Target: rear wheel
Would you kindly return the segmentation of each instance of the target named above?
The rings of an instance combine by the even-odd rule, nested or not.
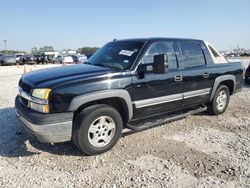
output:
[[[220,85],[216,91],[214,97],[212,101],[208,106],[208,111],[210,114],[217,115],[224,113],[228,106],[230,97],[230,93],[228,87],[224,85]]]
[[[245,83],[248,85],[250,85],[250,79],[246,78],[245,79]]]
[[[88,155],[94,155],[99,154],[105,152],[109,150],[116,144],[119,139],[121,135],[123,126],[123,122],[121,117],[119,113],[113,108],[110,106],[101,104],[99,105],[95,105],[87,108],[80,113],[75,119],[74,123],[73,136],[73,140],[76,146],[84,153]]]

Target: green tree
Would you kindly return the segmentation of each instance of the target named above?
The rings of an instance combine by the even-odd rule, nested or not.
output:
[[[37,54],[38,52],[37,48],[35,47],[34,46],[31,50],[32,55],[33,54]]]
[[[11,54],[9,55],[16,54],[21,54],[26,52],[23,51],[11,50],[7,50],[7,54]],[[0,54],[5,54],[5,50],[1,51],[0,50]]]
[[[43,46],[45,47],[40,47],[39,50],[39,52],[54,52],[54,48],[51,46]]]
[[[83,47],[81,48],[80,48],[76,51],[79,53],[87,55],[90,55],[96,52],[99,48],[97,47]]]

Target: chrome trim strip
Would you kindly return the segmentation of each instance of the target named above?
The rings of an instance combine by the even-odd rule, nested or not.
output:
[[[186,99],[198,96],[209,94],[211,90],[211,88],[205,88],[207,89],[202,89],[189,92],[182,93],[180,94],[176,94],[165,96],[153,98],[141,100],[135,101],[133,101],[133,105],[134,104],[136,108],[141,108],[156,105],[160,104],[165,103],[176,101],[184,99]]]
[[[49,103],[48,100],[44,99],[39,99],[35,97],[31,97],[31,102],[39,104],[46,105]]]
[[[210,93],[211,88],[205,88],[207,89],[202,89],[189,92],[186,92],[182,95],[184,95],[184,99],[190,98],[202,95],[205,95]]]
[[[24,98],[25,99],[29,101],[31,101],[31,99],[30,95],[26,92],[19,86],[18,88],[19,92],[18,94],[19,96]]]
[[[170,95],[161,97],[153,98],[142,100],[132,102],[135,104],[136,108],[141,108],[154,105],[165,103],[171,102],[183,99],[183,98],[182,94],[173,94],[175,95]]]
[[[18,95],[23,98],[24,98],[29,101],[35,103],[44,105],[48,104],[48,100],[44,99],[41,99],[31,96],[26,92],[19,86],[18,88],[19,92]]]

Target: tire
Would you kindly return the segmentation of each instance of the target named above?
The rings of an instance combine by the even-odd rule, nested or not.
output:
[[[220,85],[217,89],[214,96],[212,101],[208,106],[208,112],[213,115],[217,115],[221,114],[225,112],[228,106],[230,98],[230,93],[228,87],[224,85]]]
[[[250,79],[249,81],[246,77],[245,79],[245,83],[246,85],[250,85]]]
[[[88,155],[95,155],[106,152],[112,148],[117,142],[121,136],[122,131],[123,127],[123,122],[121,117],[119,113],[112,107],[107,105],[101,104],[97,104],[99,105],[94,105],[83,110],[75,119],[73,129],[73,141],[77,148],[85,154]]]

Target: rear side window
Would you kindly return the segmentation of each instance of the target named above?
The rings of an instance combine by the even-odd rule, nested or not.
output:
[[[214,48],[212,48],[209,44],[208,46],[214,57],[220,57],[218,53],[216,52]]]
[[[142,60],[142,63],[145,64],[153,63],[154,56],[156,55],[163,54],[167,54],[168,56],[168,68],[171,69],[176,69],[177,67],[177,63],[175,51],[173,46],[172,42],[156,42],[158,43],[153,43],[149,48],[144,56]]]
[[[198,43],[190,42],[179,42],[179,44],[181,51],[183,59],[180,63],[180,67],[182,68],[186,68],[202,66],[206,64],[205,60],[201,47]]]

